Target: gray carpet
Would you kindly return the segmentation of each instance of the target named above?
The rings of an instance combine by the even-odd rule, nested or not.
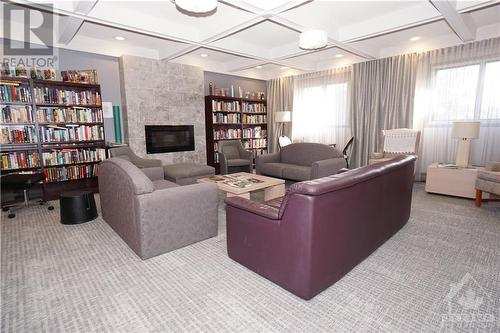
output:
[[[500,332],[500,203],[489,203],[480,209],[475,208],[472,201],[425,194],[420,183],[415,188],[411,220],[402,230],[340,281],[310,301],[300,299],[229,259],[226,254],[224,216],[221,208],[219,236],[146,261],[141,261],[101,218],[79,226],[65,226],[58,223],[58,205],[51,213],[43,207],[35,207],[19,212],[16,220],[8,220],[2,214],[1,275],[1,332],[318,332],[373,331],[396,332],[471,331]]]

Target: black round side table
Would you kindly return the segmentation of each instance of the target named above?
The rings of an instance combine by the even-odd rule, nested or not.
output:
[[[67,225],[84,223],[93,220],[98,216],[95,202],[94,195],[91,191],[68,191],[60,193],[60,211],[61,223]]]

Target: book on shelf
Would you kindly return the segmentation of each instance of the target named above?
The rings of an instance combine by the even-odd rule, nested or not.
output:
[[[242,136],[242,130],[238,128],[239,129],[222,129],[214,130],[214,138],[215,140],[228,139],[240,139]]]
[[[43,123],[79,123],[83,122],[88,123],[103,123],[103,114],[101,109],[88,108],[80,107],[73,107],[71,108],[37,108],[37,116],[38,122]]]
[[[36,129],[34,125],[20,125],[16,126],[2,127],[1,131],[0,144],[12,144],[33,143],[37,143],[37,138]]]
[[[89,165],[81,165],[71,166],[55,167],[47,168],[43,170],[45,177],[45,182],[48,183],[54,182],[92,178],[97,176],[98,168],[98,164],[93,164]]]
[[[101,98],[100,94],[96,91],[86,90],[79,91],[62,89],[53,87],[34,87],[35,97],[35,102],[39,104],[65,104],[88,105],[101,105]]]
[[[213,117],[212,115],[214,125],[215,124],[221,124],[225,123],[226,124],[230,124],[241,123],[241,114],[235,113],[226,114],[220,113],[213,113]]]
[[[242,145],[243,143],[243,148],[248,149],[254,149],[263,148],[267,147],[267,140],[266,138],[263,138],[259,139],[253,139],[243,140]]]
[[[84,125],[61,127],[47,125],[49,126],[40,126],[40,138],[43,143],[61,142],[76,141],[89,141],[104,140],[104,130],[103,126],[97,125],[90,126]]]
[[[265,104],[260,102],[254,103],[243,102],[242,105],[242,112],[264,113],[268,112],[267,111],[267,108]]]
[[[2,153],[1,158],[1,162],[2,170],[24,169],[29,168],[35,168],[40,167],[40,162],[39,155],[38,151],[19,151],[21,152],[16,152]]]
[[[8,106],[2,107],[1,118],[1,123],[29,123],[33,122],[33,116],[31,110],[31,106],[27,105],[21,106]]]
[[[242,123],[245,124],[260,124],[267,123],[267,116],[265,115],[251,115],[243,114]]]
[[[94,162],[99,162],[105,159],[105,149],[98,148],[96,149],[71,149],[53,150],[49,152],[43,152],[42,156],[44,165],[47,166],[55,166],[65,164],[72,164]]]
[[[244,128],[243,131],[243,137],[244,139],[249,138],[264,138],[267,136],[267,132],[266,130],[261,128],[261,126],[254,126],[256,127]]]
[[[29,87],[13,85],[14,84],[2,84],[0,87],[0,102],[12,102],[31,103],[32,99],[31,98],[30,88]]]
[[[220,101],[212,100],[212,110],[214,111],[229,112],[239,112],[240,110],[240,103],[236,101],[230,102],[224,101]]]

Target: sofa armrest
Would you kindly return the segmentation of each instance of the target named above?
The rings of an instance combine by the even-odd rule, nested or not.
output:
[[[163,180],[164,178],[164,171],[162,167],[151,167],[149,168],[145,168],[139,169],[152,181],[159,180]]]
[[[351,170],[347,168],[343,168],[339,170],[338,170],[337,174],[340,174]]]
[[[262,203],[252,201],[244,198],[238,197],[229,197],[225,199],[225,204],[233,207],[244,210],[251,213],[273,220],[279,220],[279,209]]]
[[[149,258],[203,239],[217,235],[218,217],[218,186],[213,183],[203,183],[157,190],[151,193],[137,196],[137,216],[141,237],[141,259]]]
[[[332,158],[329,159],[313,162],[311,170],[311,179],[315,179],[331,175],[337,174],[339,170],[346,167],[346,161],[342,158]]]
[[[136,166],[140,168],[144,168],[161,167],[162,165],[162,161],[159,159],[150,159],[135,157],[137,158],[132,159],[132,163],[136,165]]]
[[[218,152],[220,168],[220,174],[223,175],[228,174],[228,170],[227,161],[225,154]]]
[[[262,155],[257,156],[256,159],[256,172],[257,174],[261,174],[261,168],[263,164],[268,163],[278,163],[281,161],[279,152],[275,153]]]
[[[253,152],[251,151],[247,151],[249,150],[242,149],[242,151],[240,153],[241,158],[251,160],[253,159]]]
[[[500,162],[492,162],[494,161],[486,163],[485,170],[489,171],[493,171],[495,172],[500,171]]]

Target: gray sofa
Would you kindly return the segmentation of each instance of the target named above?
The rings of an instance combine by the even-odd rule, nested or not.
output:
[[[256,170],[257,174],[286,179],[301,181],[309,180],[323,177],[335,174],[341,169],[346,167],[346,162],[341,151],[333,147],[327,145],[315,143],[294,143],[284,147],[277,153],[258,156],[256,160]]]
[[[130,162],[119,158],[110,158],[101,163],[99,170],[99,188],[102,213],[103,218],[141,259],[147,259],[217,235],[218,215],[218,189],[215,184],[209,183],[181,186],[163,179],[164,175],[163,168],[159,167],[139,169]]]

